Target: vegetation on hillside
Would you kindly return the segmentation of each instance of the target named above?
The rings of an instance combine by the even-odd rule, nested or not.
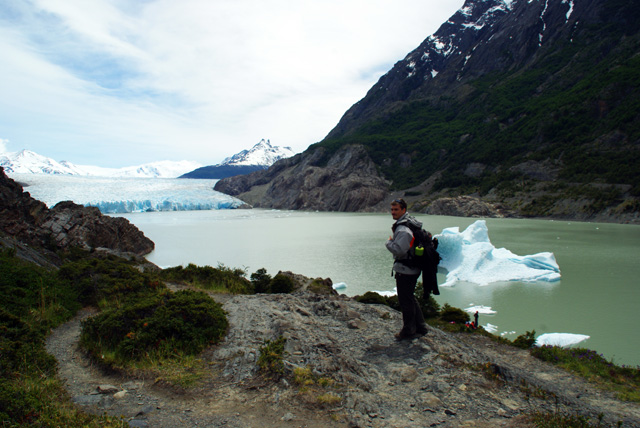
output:
[[[45,338],[50,329],[71,318],[81,306],[82,287],[53,272],[40,268],[16,258],[13,249],[0,250],[0,420],[5,427],[30,426],[102,427],[123,427],[127,424],[118,418],[92,416],[79,411],[70,401],[63,384],[56,377],[56,360],[44,350]]]
[[[391,181],[395,190],[408,189],[419,184],[436,173],[440,174],[432,190],[453,194],[486,194],[491,190],[511,190],[536,181],[515,167],[527,161],[548,162],[558,169],[557,182],[564,183],[565,189],[555,189],[560,198],[593,199],[591,194],[604,185],[624,185],[630,196],[640,197],[640,56],[636,55],[638,41],[637,24],[607,32],[600,28],[585,30],[569,42],[561,42],[528,68],[486,75],[470,83],[464,96],[447,95],[436,99],[412,101],[349,132],[346,136],[326,139],[311,148],[323,147],[326,151],[325,158],[342,146],[349,144],[363,144],[383,175]],[[596,211],[622,203],[624,198],[619,188],[605,186],[606,195],[598,195],[598,202],[588,208]],[[467,166],[474,163],[484,165],[480,174],[467,174]],[[532,216],[542,212],[533,205],[530,209]]]

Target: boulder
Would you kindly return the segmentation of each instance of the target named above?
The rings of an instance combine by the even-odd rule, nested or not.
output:
[[[428,205],[424,211],[425,213],[433,215],[460,216],[461,217],[504,217],[504,215],[499,207],[471,196],[459,196],[457,197],[445,197],[437,199]]]
[[[71,247],[79,247],[85,249],[105,248],[118,253],[132,253],[136,255],[144,255],[154,250],[154,243],[126,219],[119,217],[103,216],[97,208],[81,206],[69,201],[62,202],[50,209],[43,203],[32,198],[28,192],[24,192],[22,186],[7,176],[0,166],[0,232],[13,239],[31,246],[51,250],[67,249]]]

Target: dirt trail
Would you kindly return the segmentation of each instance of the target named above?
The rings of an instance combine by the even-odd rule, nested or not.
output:
[[[203,385],[186,392],[169,388],[162,384],[106,374],[88,361],[77,346],[81,320],[93,313],[86,310],[51,334],[46,348],[59,361],[60,373],[76,403],[93,412],[123,415],[133,427],[170,427],[180,426],[241,427],[267,426],[290,427],[330,427],[334,426],[375,427],[525,427],[524,415],[535,410],[585,415],[595,421],[601,413],[605,422],[614,426],[621,421],[625,427],[640,427],[640,405],[617,401],[614,397],[559,369],[531,357],[527,351],[496,343],[477,335],[452,335],[433,329],[425,337],[408,342],[396,342],[392,337],[401,325],[401,314],[385,306],[360,304],[344,296],[324,296],[303,293],[290,295],[215,296],[228,312],[230,328],[224,342],[205,351],[202,356],[209,364],[210,375]],[[340,397],[339,403],[321,405],[319,396],[302,392],[284,379],[277,383],[263,381],[256,375],[259,350],[265,339],[274,339],[280,336],[287,338],[285,361],[287,368],[310,367],[317,375],[335,380],[340,387],[326,390]],[[113,385],[118,389],[104,394],[95,394],[100,385]]]

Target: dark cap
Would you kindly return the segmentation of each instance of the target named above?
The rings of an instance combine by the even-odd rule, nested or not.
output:
[[[391,205],[401,205],[399,206],[403,209],[407,209],[407,203],[401,198],[396,198],[398,199],[394,199],[391,203]]]

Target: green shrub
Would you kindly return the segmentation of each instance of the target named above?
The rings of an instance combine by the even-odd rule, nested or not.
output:
[[[555,346],[543,346],[532,348],[531,354],[537,358],[555,364],[590,380],[609,390],[617,392],[619,399],[626,401],[640,402],[640,367],[619,366],[607,360],[601,355],[592,350],[581,348],[563,348]]]
[[[394,296],[387,296],[386,299],[386,304],[393,309],[400,311],[401,310],[398,297],[397,295],[392,295]]]
[[[440,305],[437,302],[431,293],[428,293],[427,299],[424,298],[424,293],[423,284],[421,281],[417,286],[415,291],[415,295],[425,318],[433,318],[437,317],[441,309]]]
[[[558,413],[550,413],[536,412],[530,416],[530,418],[536,428],[592,428],[593,426],[589,421],[589,419],[585,417],[577,415],[570,415]]]
[[[251,275],[250,280],[253,287],[255,293],[270,293],[271,289],[270,287],[272,278],[267,272],[265,268],[260,268],[255,272]]]
[[[271,280],[270,285],[270,289],[272,293],[289,293],[293,291],[294,285],[293,280],[289,276],[279,273]]]
[[[97,257],[79,260],[65,264],[58,270],[58,278],[73,284],[78,293],[80,302],[86,305],[98,305],[102,302],[112,302],[138,295],[150,295],[165,287],[158,282],[154,281],[151,276],[138,270],[134,264],[122,258],[114,256],[103,258]]]
[[[265,340],[264,344],[260,349],[260,353],[257,362],[260,371],[268,377],[278,378],[284,374],[284,363],[283,359],[285,355],[284,346],[285,348],[286,338],[281,336],[277,339],[272,341],[268,340]]]
[[[185,267],[179,266],[163,269],[160,273],[160,278],[165,280],[188,284],[204,289],[237,294],[252,294],[254,291],[251,282],[245,278],[245,271],[241,269],[232,269],[220,264],[216,269],[210,266],[198,266],[190,263]]]
[[[362,296],[355,296],[354,299],[360,303],[373,304],[378,304],[387,305],[387,299],[383,296],[378,293],[370,291],[366,291]]]
[[[468,321],[470,321],[470,317],[469,314],[461,309],[450,306],[448,303],[445,303],[440,314],[440,319],[445,322],[453,322],[459,324],[464,324]]]
[[[531,332],[527,331],[524,335],[520,335],[513,341],[513,345],[520,348],[525,349],[529,349],[533,347],[536,341],[535,334],[535,330],[531,331]]]
[[[174,293],[167,292],[125,302],[121,307],[107,310],[100,314],[85,321],[82,328],[81,342],[94,356],[105,359],[107,363],[123,364],[149,357],[172,355],[195,355],[212,343],[216,343],[225,335],[228,324],[226,316],[220,305],[202,292],[185,290]]]

